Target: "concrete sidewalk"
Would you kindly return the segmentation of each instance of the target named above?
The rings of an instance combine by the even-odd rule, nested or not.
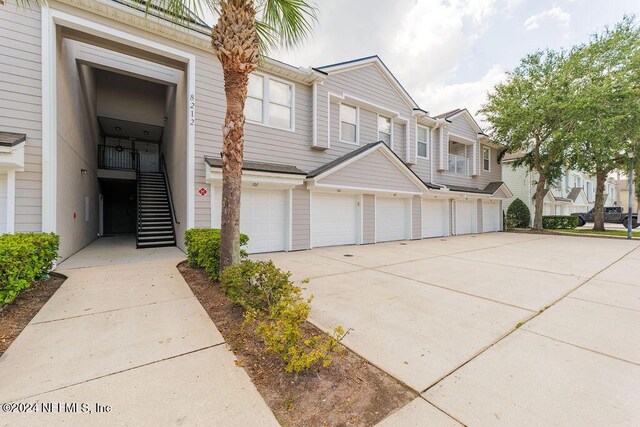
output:
[[[66,424],[71,425],[277,425],[275,418],[243,369],[234,365],[235,357],[175,266],[185,255],[175,248],[164,248],[158,261],[142,250],[130,252],[139,255],[138,262],[128,257],[126,263],[120,263],[121,251],[116,243],[110,247],[116,261],[111,263],[102,250],[101,267],[76,268],[92,264],[93,246],[62,263],[75,268],[58,270],[69,278],[37,315],[0,359],[0,402],[87,404],[92,413],[84,412],[42,413],[40,406],[38,413],[1,413],[1,426]],[[96,404],[111,407],[110,413],[96,413]]]

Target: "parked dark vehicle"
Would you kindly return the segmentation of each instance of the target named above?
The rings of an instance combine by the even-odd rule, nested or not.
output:
[[[604,223],[620,223],[627,227],[628,225],[628,213],[624,211],[622,207],[604,207]],[[579,226],[583,226],[587,222],[594,222],[594,209],[592,209],[585,213],[572,213],[571,216],[576,216],[580,218],[580,222]],[[632,228],[638,228],[638,216],[635,212],[632,216]]]

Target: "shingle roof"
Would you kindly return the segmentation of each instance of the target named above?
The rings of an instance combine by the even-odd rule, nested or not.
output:
[[[464,110],[460,108],[456,108],[456,109],[450,111],[434,116],[436,118],[447,118],[456,114]]]
[[[488,194],[492,195],[505,183],[500,181],[490,183],[483,189],[471,187],[459,186],[451,185],[447,185],[447,188],[452,191],[459,192],[471,193],[482,194]]]
[[[7,132],[0,131],[0,146],[7,147],[12,147],[26,141],[26,135],[17,133]]]
[[[511,153],[507,153],[504,155],[502,160],[505,161],[517,159],[522,157],[526,154],[522,151],[517,151],[519,152]]]
[[[377,146],[383,143],[383,141],[377,141],[379,142],[370,143],[362,146],[355,150],[350,152],[327,163],[312,171],[308,173],[308,178],[312,178],[321,174],[356,156]]]
[[[574,188],[573,188],[568,195],[568,199],[569,199],[574,202],[576,201],[579,195],[582,190],[582,188],[578,187]]]
[[[272,163],[260,162],[245,160],[243,163],[243,170],[252,171],[289,174],[302,175],[306,175],[306,172],[292,165],[287,165]],[[205,161],[210,167],[222,168],[222,160],[218,158],[208,157],[205,156]]]

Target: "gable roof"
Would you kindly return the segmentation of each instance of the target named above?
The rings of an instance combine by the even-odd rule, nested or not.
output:
[[[286,165],[274,163],[270,163],[244,160],[242,168],[243,170],[260,172],[276,173],[300,175],[306,176],[307,173],[292,165]],[[219,158],[205,156],[205,161],[210,167],[221,168],[222,166],[222,160]]]
[[[419,109],[419,105],[417,103],[411,96],[380,58],[378,55],[366,56],[368,57],[359,58],[314,68],[314,70],[322,72],[326,74],[330,74],[334,72],[344,71],[370,65],[376,66],[399,94],[412,109]]]
[[[456,108],[456,109],[439,114],[433,117],[436,118],[440,118],[449,119],[447,118],[455,115],[461,111],[463,110],[459,108]]]
[[[481,194],[493,195],[501,189],[504,189],[506,194],[513,196],[512,192],[509,189],[503,181],[499,181],[489,183],[486,187],[482,189],[479,188],[449,185],[446,186],[450,191],[459,192]]]
[[[460,115],[463,115],[467,121],[471,126],[478,134],[485,135],[485,134],[473,115],[469,112],[467,108],[459,108],[443,113],[434,117],[439,118],[443,118],[450,122],[454,118]]]
[[[582,196],[585,202],[588,202],[586,194],[583,188],[581,187],[574,187],[576,188],[572,188],[567,197],[569,199],[573,202],[576,203],[582,194]]]
[[[387,156],[398,168],[405,175],[419,187],[423,188],[428,187],[411,168],[408,167],[404,161],[382,141],[367,144],[336,159],[310,172],[306,177],[312,179],[320,179],[326,175],[338,170],[351,162],[363,157],[368,153],[377,150],[383,150]]]

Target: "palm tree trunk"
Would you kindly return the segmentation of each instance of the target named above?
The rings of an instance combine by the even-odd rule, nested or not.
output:
[[[596,190],[594,210],[594,224],[593,231],[605,231],[604,218],[604,193],[606,177],[606,172],[599,169],[596,173]]]
[[[225,90],[227,103],[227,108],[223,133],[222,172],[223,177],[220,259],[220,268],[221,272],[227,267],[240,262],[240,219],[241,185],[244,137],[244,108],[247,94],[248,76],[247,72],[234,69],[230,70],[224,69]]]
[[[533,229],[539,231],[543,230],[542,215],[543,217],[543,207],[545,191],[545,181],[539,173],[538,181],[536,187],[535,199],[534,212],[534,216]]]

